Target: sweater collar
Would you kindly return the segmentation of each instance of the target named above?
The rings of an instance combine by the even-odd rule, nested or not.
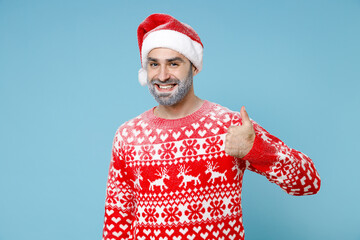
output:
[[[176,119],[166,119],[158,117],[154,115],[154,111],[155,107],[152,108],[144,113],[143,117],[145,121],[162,128],[178,128],[178,127],[187,125],[193,123],[197,121],[207,113],[208,113],[211,108],[215,105],[205,99],[202,105],[197,111],[182,118]]]

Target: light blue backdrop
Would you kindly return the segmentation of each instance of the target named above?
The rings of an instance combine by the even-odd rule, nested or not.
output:
[[[313,159],[322,179],[322,188],[317,196],[295,197],[288,195],[275,185],[267,182],[265,178],[250,172],[245,173],[243,196],[244,222],[247,240],[264,239],[318,240],[323,239],[360,239],[359,146],[360,98],[360,1],[278,1],[122,1],[118,0],[96,1],[80,1],[0,0],[0,231],[0,240],[56,240],[101,239],[103,220],[106,183],[113,135],[120,124],[157,104],[146,90],[137,83],[137,73],[140,65],[136,34],[137,25],[148,15],[155,12],[168,13],[193,26],[199,34],[205,46],[203,71],[195,77],[195,88],[198,96],[221,104],[235,110],[245,105],[251,117],[290,146],[304,152]]]

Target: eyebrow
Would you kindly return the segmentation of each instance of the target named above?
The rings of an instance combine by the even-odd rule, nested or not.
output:
[[[167,62],[171,62],[176,61],[185,62],[182,58],[178,57],[173,57],[175,58],[166,59]],[[158,62],[158,59],[150,57],[148,57],[147,60],[150,61],[154,62]]]

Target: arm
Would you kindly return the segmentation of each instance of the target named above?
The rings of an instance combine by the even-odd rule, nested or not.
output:
[[[232,126],[229,127],[226,139],[225,150],[227,154],[248,161],[247,168],[264,176],[270,181],[275,183],[288,193],[292,195],[308,195],[317,193],[320,188],[320,178],[311,159],[304,154],[288,147],[280,140],[270,134],[260,126],[249,118],[243,106],[239,114],[235,114],[233,118]]]
[[[133,199],[126,175],[126,168],[123,151],[123,147],[119,131],[118,130],[113,143],[112,153],[107,184],[107,190],[105,206],[105,216],[103,232],[103,240],[118,239],[130,239],[131,234],[130,230],[133,219]]]
[[[253,146],[249,153],[241,159],[246,160],[250,163],[248,169],[265,176],[269,181],[277,184],[285,191],[289,194],[294,195],[308,195],[315,194],[319,191],[321,182],[320,178],[311,159],[304,154],[285,145],[282,141],[268,133],[267,131],[253,121],[255,133],[255,138]]]

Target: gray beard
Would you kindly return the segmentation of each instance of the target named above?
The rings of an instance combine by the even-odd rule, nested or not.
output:
[[[149,81],[149,79],[147,84],[150,92],[157,102],[161,105],[167,106],[171,106],[176,104],[180,102],[188,93],[191,88],[193,81],[192,69],[190,68],[188,75],[185,79],[181,80],[175,78],[171,78],[165,81],[160,81],[159,79],[155,79],[151,81]],[[170,93],[159,93],[157,92],[155,84],[177,84],[177,88],[174,92]]]

